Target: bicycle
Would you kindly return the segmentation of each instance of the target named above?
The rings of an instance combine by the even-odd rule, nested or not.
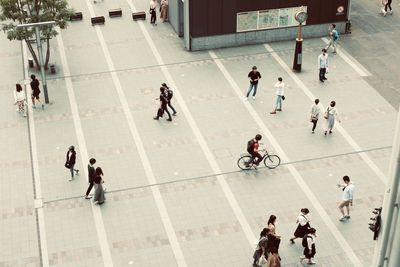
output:
[[[259,151],[261,152],[265,152],[262,157],[262,161],[263,161],[265,166],[270,169],[274,169],[280,165],[280,157],[274,154],[268,154],[267,149],[263,149]],[[241,155],[237,162],[238,167],[243,170],[248,170],[252,168],[252,167],[256,168],[253,157],[248,153]]]

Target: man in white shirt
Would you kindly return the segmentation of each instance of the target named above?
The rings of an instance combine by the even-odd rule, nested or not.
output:
[[[327,51],[326,49],[322,49],[322,53],[319,55],[318,59],[319,77],[320,82],[325,82],[323,81],[328,79],[325,76],[326,72],[327,74],[328,66],[328,56]]]
[[[279,77],[277,82],[274,87],[275,87],[276,91],[276,96],[275,109],[269,114],[276,114],[276,111],[282,111],[282,100],[284,100],[284,83],[282,78],[280,77]]]
[[[352,207],[353,203],[353,197],[354,187],[353,183],[350,182],[350,178],[348,176],[344,176],[343,178],[344,184],[337,184],[338,187],[342,188],[343,194],[342,198],[342,202],[340,203],[339,208],[342,214],[342,216],[339,221],[344,221],[348,219],[350,219],[349,210],[350,212],[350,204]],[[346,210],[347,214],[346,216],[343,208],[346,207]]]

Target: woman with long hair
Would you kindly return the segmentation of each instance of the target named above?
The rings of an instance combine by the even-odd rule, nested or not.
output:
[[[14,92],[14,101],[15,99],[14,105],[17,105],[18,107],[17,111],[22,114],[25,118],[27,116],[25,108],[26,98],[25,93],[22,88],[22,87],[18,82],[16,85],[16,89]]]
[[[102,184],[103,182],[104,184],[103,173],[103,172],[101,168],[99,167],[97,167],[95,171],[94,184],[95,191],[94,194],[93,202],[101,205],[102,204],[104,203],[105,199],[104,190]]]

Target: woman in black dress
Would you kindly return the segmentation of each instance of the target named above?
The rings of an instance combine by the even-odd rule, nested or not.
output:
[[[294,233],[294,238],[293,236],[290,240],[292,244],[296,243],[293,241],[297,238],[302,238],[307,234],[309,233],[310,226],[309,221],[310,223],[310,219],[308,217],[309,211],[307,208],[303,208],[300,213],[298,217],[296,222],[298,225]]]

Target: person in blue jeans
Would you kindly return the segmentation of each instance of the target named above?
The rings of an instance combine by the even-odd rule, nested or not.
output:
[[[252,69],[253,70],[249,72],[248,77],[250,79],[250,83],[246,96],[245,100],[247,100],[251,92],[253,91],[253,99],[255,99],[255,96],[257,92],[257,88],[258,82],[261,77],[261,74],[257,71],[257,67],[253,65]]]

